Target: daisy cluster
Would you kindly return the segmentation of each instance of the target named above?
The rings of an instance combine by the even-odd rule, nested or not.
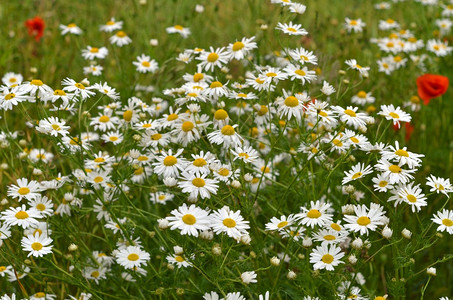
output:
[[[114,83],[98,81],[104,70],[100,63],[111,55],[106,45],[86,46],[80,55],[91,64],[83,68],[86,79],[62,78],[58,87],[49,85],[37,78],[28,79],[10,71],[3,76],[0,91],[0,107],[5,119],[19,115],[21,128],[13,132],[3,129],[0,133],[0,146],[8,153],[1,167],[8,183],[2,191],[4,198],[0,215],[0,275],[10,282],[38,282],[43,278],[61,278],[69,287],[62,290],[46,284],[25,284],[31,299],[55,299],[59,293],[70,299],[101,299],[117,286],[126,293],[145,292],[156,297],[184,294],[184,288],[196,299],[270,299],[282,297],[285,287],[275,287],[281,279],[299,290],[295,295],[299,299],[387,299],[386,290],[367,287],[370,264],[377,253],[388,246],[423,251],[425,236],[433,243],[441,232],[453,235],[453,211],[446,206],[453,187],[449,179],[421,173],[423,154],[413,153],[399,141],[382,141],[391,126],[399,128],[413,119],[401,106],[389,104],[345,81],[348,86],[332,85],[317,64],[323,62],[313,50],[299,46],[286,46],[264,57],[258,56],[263,35],[257,34],[232,41],[227,45],[184,49],[171,58],[183,70],[171,87],[134,85],[132,90],[117,90]],[[379,69],[387,63],[388,74],[407,63],[402,53],[414,53],[426,46],[393,19],[379,22],[379,30],[391,32],[390,37],[373,41],[389,56],[380,60]],[[143,76],[164,75],[165,62],[159,62],[150,55],[140,54],[129,64]],[[98,29],[112,35],[107,41],[119,48],[134,42],[123,30],[123,22],[112,18]],[[309,32],[295,19],[274,26],[276,37],[290,41],[308,36]],[[344,61],[340,75],[367,81],[371,69],[352,58]],[[303,15],[306,5],[283,0],[271,0],[292,16]],[[428,228],[403,228],[401,219],[428,214]],[[347,19],[344,27],[351,33],[361,32],[366,26],[362,19]],[[82,35],[84,30],[73,23],[59,26],[62,35]],[[192,34],[189,28],[175,25],[165,30],[185,40]],[[11,288],[1,299],[14,299],[19,290]],[[428,50],[441,57],[439,50],[428,41]],[[374,7],[387,10],[392,4],[383,2]],[[446,5],[441,14],[446,18],[452,17]],[[446,202],[428,202],[429,196]],[[319,288],[328,281],[333,289]],[[439,233],[429,232],[434,225]],[[452,49],[445,44],[445,54]]]

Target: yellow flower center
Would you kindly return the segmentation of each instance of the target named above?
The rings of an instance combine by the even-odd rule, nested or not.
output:
[[[113,141],[117,141],[119,138],[116,136],[112,136],[108,138],[110,139],[108,140]]]
[[[78,26],[74,23],[71,23],[66,26],[69,28],[73,28]]]
[[[278,75],[274,72],[269,72],[265,74],[267,75],[265,76],[270,77],[275,77]]]
[[[0,266],[0,273],[5,271],[7,269],[6,266]]]
[[[129,254],[127,258],[128,258],[129,261],[136,261],[140,258],[139,257],[137,254],[133,253]]]
[[[344,113],[352,117],[356,117],[356,114],[353,110],[347,109],[343,111],[345,112]]]
[[[360,91],[357,93],[357,97],[361,98],[363,99],[367,97],[367,93],[364,91]]]
[[[338,140],[339,139],[335,139],[332,141],[334,145],[338,147],[342,147],[343,145],[342,141]]]
[[[236,226],[236,224],[235,220],[234,220],[230,218],[225,218],[223,221],[223,225],[224,225],[229,228],[232,228]]]
[[[223,87],[223,84],[222,83],[218,81],[215,81],[210,84],[210,88],[214,88]]]
[[[243,152],[238,154],[239,157],[243,157],[247,159],[249,158],[249,155],[247,153]]]
[[[286,221],[281,221],[283,222],[279,222],[277,225],[278,228],[282,228],[288,225],[288,222]]]
[[[224,110],[222,109],[220,109],[215,112],[214,117],[217,120],[224,120],[228,118],[228,113]]]
[[[355,137],[351,137],[350,139],[352,142],[357,144],[358,142],[359,144],[359,140]]]
[[[64,96],[67,94],[62,90],[55,90],[54,93],[54,95],[59,96]]]
[[[352,179],[356,179],[362,176],[363,175],[362,172],[359,172],[355,173],[352,177]]]
[[[400,117],[397,113],[393,112],[390,112],[389,115],[390,116],[395,119],[399,119]]]
[[[191,214],[187,214],[183,216],[182,219],[183,222],[188,225],[192,225],[196,223],[196,217]]]
[[[34,297],[41,298],[43,298],[47,295],[43,292],[39,292],[35,294]]]
[[[324,239],[329,241],[334,240],[337,238],[333,235],[326,235],[325,234]]]
[[[341,226],[335,223],[332,223],[330,226],[331,228],[337,231],[341,231]]]
[[[380,181],[379,184],[380,187],[384,187],[387,186],[388,182],[383,180],[384,181]]]
[[[402,171],[402,169],[397,165],[391,165],[390,167],[389,165],[389,170],[393,173],[401,173]]]
[[[173,156],[170,155],[170,156],[165,157],[163,162],[165,166],[172,166],[176,164],[177,162],[177,158]]]
[[[306,72],[302,70],[298,69],[294,71],[297,75],[304,76],[306,75]]]
[[[451,220],[446,218],[442,220],[442,224],[448,227],[449,227],[453,226],[453,220]]]
[[[91,277],[96,278],[98,278],[100,275],[101,274],[97,271],[93,271],[91,274]]]
[[[33,79],[35,80],[31,80],[30,84],[38,86],[42,86],[44,84],[41,80],[37,79]]]
[[[99,122],[105,123],[109,122],[110,119],[109,116],[104,115],[99,118]]]
[[[44,211],[46,208],[46,206],[44,204],[40,203],[38,204],[37,204],[35,208],[40,211]]]
[[[106,161],[105,160],[103,157],[99,157],[95,159],[94,158],[94,162],[98,163],[102,163]]]
[[[169,115],[168,114],[167,121],[172,121],[178,119],[178,115],[174,113]]]
[[[140,161],[148,161],[149,160],[148,156],[147,156],[142,155],[138,157],[137,160]]]
[[[265,173],[269,173],[270,172],[270,168],[266,166],[263,166],[260,168],[261,172]]]
[[[414,195],[410,194],[408,195],[407,196],[407,200],[412,203],[416,203],[417,201],[417,199]]]
[[[19,187],[18,193],[23,196],[28,194],[29,192],[30,194],[30,189],[26,187],[21,187],[20,189]]]
[[[316,219],[320,217],[322,216],[320,215],[322,215],[320,211],[316,209],[311,209],[311,210],[307,212],[307,217],[309,218]]]
[[[206,184],[204,179],[200,178],[195,178],[192,180],[192,184],[195,186],[200,188],[205,186],[205,184]]]
[[[127,36],[125,32],[123,31],[118,31],[116,34],[117,37],[123,38]]]
[[[238,41],[234,43],[232,47],[233,52],[234,51],[238,51],[244,48],[245,47],[244,43],[240,42],[242,41]]]
[[[175,260],[178,262],[184,262],[185,261],[183,257],[178,255],[176,257],[175,255]]]
[[[327,117],[329,115],[324,111],[319,111],[318,114],[323,117]]]
[[[94,182],[96,183],[100,183],[104,181],[103,177],[99,176],[98,176],[94,178]]]
[[[267,106],[263,105],[261,105],[259,110],[257,112],[258,115],[261,116],[262,116],[268,113],[268,111],[269,111]]]
[[[184,27],[180,25],[176,25],[175,24],[174,29],[182,31],[184,28]]]
[[[353,26],[359,25],[358,24],[357,20],[350,20],[349,24]]]
[[[20,211],[16,213],[15,216],[18,219],[27,219],[29,216],[27,212],[23,211]]]
[[[108,21],[107,21],[106,25],[110,26],[115,25],[115,22],[111,20],[110,20]]]
[[[227,168],[221,168],[220,170],[219,168],[218,174],[222,176],[228,176],[230,172]]]
[[[131,110],[126,110],[123,114],[123,119],[128,122],[130,122],[132,118],[133,115],[133,111]]]
[[[262,84],[266,81],[259,78],[256,78],[255,81],[256,82],[259,84]],[[274,72],[273,74],[275,74]]]
[[[98,53],[99,51],[99,49],[95,47],[94,47],[90,49],[90,52],[93,53]]]
[[[189,121],[185,121],[182,125],[182,127],[181,127],[184,132],[188,132],[192,130],[194,128],[194,124],[193,123]]]
[[[144,169],[145,168],[142,167],[138,168],[138,169],[134,171],[134,175],[138,175],[136,176],[143,174],[144,173]]]
[[[211,53],[207,56],[207,60],[208,62],[213,63],[217,61],[219,57],[219,55],[218,54],[213,52],[214,53]]]
[[[141,64],[142,66],[147,68],[150,67],[150,62],[148,61],[142,61]]]
[[[322,262],[326,264],[331,264],[333,262],[334,258],[331,254],[324,254],[322,257]]]
[[[155,140],[160,140],[162,136],[162,134],[158,133],[154,134],[151,136],[151,138],[152,140],[157,141]]]
[[[296,29],[292,27],[288,27],[287,30],[291,32],[297,32],[297,30]]]
[[[33,244],[32,242],[31,248],[36,251],[38,251],[42,249],[43,247],[43,245],[42,244],[38,242],[34,242]]]
[[[366,225],[370,224],[371,220],[366,216],[362,216],[357,219],[357,224],[362,226],[366,226]]]
[[[187,96],[190,97],[196,97],[199,95],[197,93],[191,92],[192,93],[188,93]]]
[[[61,130],[60,126],[56,124],[52,124],[51,126],[53,129],[53,130],[57,131]]]
[[[193,78],[194,82],[198,82],[204,79],[204,74],[200,73],[195,73],[197,74],[194,74]]]
[[[400,149],[396,151],[395,154],[399,156],[409,157],[409,155],[407,151]]]
[[[228,125],[225,125],[221,130],[222,135],[225,135],[230,136],[235,134],[235,130],[232,126]]]
[[[8,94],[3,98],[6,100],[10,100],[14,98],[15,98],[16,95],[14,93],[10,93]]]
[[[395,21],[392,19],[387,19],[386,22],[390,24],[393,24]]]
[[[298,99],[294,96],[290,96],[285,99],[284,104],[289,107],[295,107],[299,105],[299,103]]]

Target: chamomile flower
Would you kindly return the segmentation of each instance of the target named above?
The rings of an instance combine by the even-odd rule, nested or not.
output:
[[[247,38],[243,37],[241,41],[237,41],[234,43],[228,45],[227,50],[230,56],[230,59],[235,59],[240,60],[247,56],[250,51],[258,47],[256,42],[254,42],[255,37],[253,35],[251,38]]]
[[[220,129],[210,133],[208,135],[209,142],[213,144],[221,145],[225,148],[235,148],[241,145],[242,143],[243,138],[237,133],[235,129],[239,125],[225,125]]]
[[[420,211],[422,206],[426,206],[427,204],[425,195],[422,192],[422,190],[419,185],[414,186],[414,182],[412,182],[408,184],[399,189],[399,196],[403,198],[405,202],[409,204],[411,207],[412,212],[418,212]]]
[[[182,190],[183,193],[189,193],[190,197],[196,199],[199,195],[203,199],[211,197],[211,194],[216,194],[218,189],[218,182],[219,181],[207,178],[205,174],[193,174],[184,172],[182,175],[181,180],[178,185]]]
[[[276,27],[277,30],[281,30],[284,33],[290,35],[298,35],[303,36],[308,34],[308,32],[304,29],[303,29],[301,24],[293,24],[291,21],[287,24],[281,23],[279,22]]]
[[[106,83],[97,83],[93,84],[92,89],[96,90],[101,93],[114,100],[118,100],[120,97],[119,93],[116,92],[116,89],[111,87],[105,82]]]
[[[249,222],[244,220],[244,219],[240,214],[240,210],[235,212],[231,210],[227,207],[223,207],[223,208],[213,212],[210,216],[211,220],[211,225],[212,229],[216,234],[225,233],[230,237],[239,240],[242,235],[246,234],[248,229],[250,229]]]
[[[248,163],[252,163],[258,159],[259,157],[258,151],[256,151],[253,147],[249,146],[244,146],[242,147],[238,147],[234,150],[231,150],[232,154],[234,155],[233,160],[234,161],[237,159],[241,160],[244,162]]]
[[[350,59],[352,60],[346,60],[345,62],[349,67],[349,69],[357,70],[360,74],[360,75],[364,77],[368,77],[369,73],[368,72],[370,69],[370,67],[364,67],[358,64],[356,60],[354,59]]]
[[[215,161],[215,157],[212,153],[208,152],[204,153],[204,151],[201,151],[200,154],[192,154],[193,161],[189,162],[186,167],[184,171],[188,173],[197,174],[207,174],[211,173],[211,171],[210,167]]]
[[[39,193],[41,190],[40,186],[38,182],[34,180],[28,181],[28,179],[26,178],[19,178],[21,179],[17,179],[17,185],[12,184],[8,188],[8,190],[7,195],[13,198],[14,199],[18,198],[19,203],[22,199],[31,200],[40,197]]]
[[[132,64],[136,66],[136,70],[141,73],[154,73],[158,68],[158,64],[155,60],[150,58],[150,56],[145,56],[147,55],[143,54],[139,56],[137,56],[137,61],[132,62],[134,63]]]
[[[453,210],[451,210],[443,209],[442,211],[438,211],[437,214],[434,214],[432,219],[431,220],[435,223],[441,226],[437,227],[437,231],[444,232],[442,231],[446,231],[450,234],[453,234]]]
[[[289,55],[290,55],[292,59],[298,62],[302,65],[307,64],[305,63],[310,64],[317,65],[317,58],[313,53],[312,51],[309,51],[303,48],[298,48],[289,51]]]
[[[322,243],[323,244],[338,244],[342,243],[347,240],[348,232],[343,230],[338,231],[331,228],[323,228],[318,231],[313,235],[313,239]]]
[[[173,194],[161,192],[158,192],[154,193],[150,193],[150,201],[157,204],[157,203],[162,204],[166,204],[166,202],[173,200],[174,196]]]
[[[303,101],[289,92],[283,91],[283,98],[278,98],[276,102],[278,106],[277,110],[281,117],[285,117],[289,120],[294,117],[300,124],[303,113],[304,105]]]
[[[132,269],[138,267],[139,267],[145,264],[149,261],[150,257],[149,253],[136,246],[129,246],[124,249],[118,251],[115,256],[116,256],[116,260],[118,264],[119,264],[127,269]]]
[[[352,31],[356,33],[358,32],[362,32],[364,27],[367,25],[359,18],[357,19],[350,19],[346,17],[345,20],[345,28],[346,28],[348,32],[352,32]]]
[[[108,49],[105,47],[98,48],[96,47],[87,46],[87,49],[83,49],[82,51],[82,55],[84,59],[91,61],[95,60],[96,59],[104,59],[108,54]]]
[[[28,235],[27,237],[23,237],[21,241],[21,245],[23,250],[29,252],[27,256],[41,257],[52,252],[53,245],[51,245],[52,239],[46,235],[40,235],[38,232],[33,235]]]
[[[303,15],[306,10],[306,6],[300,3],[292,3],[289,7],[289,11],[296,14]]]
[[[172,34],[176,33],[180,34],[183,38],[187,38],[191,33],[190,28],[184,27],[180,25],[175,25],[171,27],[167,27],[166,30],[167,33]]]
[[[334,245],[322,244],[321,246],[317,246],[310,254],[310,263],[314,264],[313,267],[316,270],[321,269],[319,270],[325,269],[329,271],[333,271],[335,267],[344,262],[340,260],[344,255],[340,248]]]
[[[448,197],[449,197],[449,193],[453,192],[453,187],[448,178],[446,179],[439,177],[435,177],[434,175],[430,175],[427,179],[426,185],[431,187],[430,192],[436,192],[437,194],[442,193]]]
[[[86,67],[83,67],[83,71],[84,75],[86,75],[90,74],[94,76],[98,76],[102,75],[103,67],[99,65],[96,65],[92,64]]]
[[[286,230],[295,223],[296,219],[296,217],[292,214],[288,215],[288,217],[284,215],[280,216],[280,218],[272,217],[270,221],[270,222],[265,225],[266,229],[272,231],[284,231]]]
[[[199,140],[201,136],[200,135],[201,124],[197,123],[193,118],[190,118],[186,119],[182,119],[178,121],[175,125],[175,129],[170,133],[176,136],[176,140],[180,142],[184,147],[193,142]]]
[[[117,47],[121,47],[123,46],[131,43],[132,41],[128,35],[123,31],[118,31],[116,34],[109,38],[110,43],[119,46]]]
[[[66,78],[60,83],[64,86],[63,89],[64,91],[75,94],[75,96],[79,96],[84,100],[91,97],[91,96],[95,95],[95,92],[91,91],[92,87],[85,87],[85,85],[70,78]]]
[[[111,18],[110,20],[106,22],[106,24],[100,26],[100,31],[108,32],[112,32],[116,30],[121,30],[123,25],[123,21],[116,21],[115,18]]]
[[[389,18],[389,19],[384,20],[380,20],[379,22],[379,26],[378,26],[380,30],[384,30],[397,29],[400,27],[399,23],[394,20]]]
[[[206,71],[213,71],[216,67],[220,69],[223,65],[227,63],[231,54],[228,53],[224,48],[225,47],[215,49],[215,51],[213,47],[210,47],[210,51],[203,51],[196,59],[201,61],[197,66],[198,68],[203,69]]]
[[[184,268],[192,266],[192,265],[193,264],[186,260],[185,256],[182,253],[178,254],[175,253],[175,254],[168,255],[166,258],[169,264],[175,265],[179,268],[184,267]]]
[[[102,113],[98,113],[98,116],[96,117],[91,118],[90,126],[94,126],[95,131],[96,130],[105,131],[115,129],[120,120],[119,119],[118,117],[114,116],[112,116],[112,111],[105,111]]]
[[[398,141],[395,141],[395,147],[390,145],[380,153],[382,153],[382,158],[391,161],[396,161],[402,165],[406,165],[412,169],[421,166],[421,160],[420,158],[425,156],[422,154],[418,154],[407,151],[407,147],[400,147]]]
[[[117,131],[111,131],[113,132],[108,132],[102,135],[101,138],[104,142],[109,143],[109,142],[115,144],[113,145],[117,145],[120,144],[123,140],[123,135]]]
[[[198,237],[200,231],[208,230],[210,227],[210,220],[208,212],[192,204],[189,208],[185,203],[177,209],[172,210],[171,214],[172,215],[166,218],[169,222],[170,229],[173,230],[177,229],[181,230],[181,235],[190,235]]]
[[[156,161],[153,165],[155,173],[164,177],[178,177],[180,172],[184,170],[187,162],[183,157],[179,157],[182,153],[184,149],[180,149],[175,153],[170,149],[167,151],[161,151],[159,155],[160,156],[156,156]]]
[[[82,34],[83,31],[74,23],[71,23],[67,25],[60,24],[59,27],[61,31],[61,35],[65,35],[69,33],[71,34],[78,35]]]
[[[358,108],[358,107],[347,106],[347,108],[345,109],[339,106],[332,106],[333,111],[340,117],[340,120],[348,125],[353,127],[357,129],[362,126],[366,127],[367,123],[365,122],[368,120],[369,116],[366,114],[357,112]]]
[[[372,180],[374,184],[373,186],[375,191],[384,192],[386,192],[393,189],[393,185],[389,183],[389,177],[381,173],[374,178]]]
[[[388,120],[392,120],[394,125],[398,126],[398,129],[400,126],[400,122],[410,122],[411,120],[411,116],[407,113],[401,110],[399,106],[395,108],[392,103],[389,105],[381,105],[381,110],[378,114],[383,116]]]
[[[38,125],[36,128],[37,131],[42,133],[51,135],[57,137],[58,135],[63,136],[67,136],[65,135],[69,134],[68,130],[71,126],[66,126],[66,121],[62,120],[61,120],[57,117],[49,117],[46,119],[40,120]]]
[[[343,186],[344,185],[349,182],[355,180],[359,179],[373,172],[371,166],[366,166],[365,168],[365,164],[358,163],[357,165],[353,166],[351,170],[347,172],[347,171],[344,172],[345,176],[342,181]]]
[[[295,79],[301,80],[302,85],[303,85],[307,82],[309,83],[317,78],[316,73],[315,71],[308,70],[308,68],[306,67],[300,67],[292,64],[288,64],[284,69],[290,79],[294,81]]]
[[[442,57],[449,55],[453,50],[453,47],[449,46],[447,41],[443,42],[439,40],[432,39],[427,41],[427,45],[426,46],[427,50],[433,53],[437,56]]]
[[[316,226],[322,226],[327,223],[332,221],[332,214],[328,213],[331,205],[327,203],[324,203],[318,200],[315,202],[311,200],[310,205],[307,209],[306,207],[301,207],[302,212],[296,215],[296,217],[299,221],[300,224],[309,226],[313,228]]]
[[[53,215],[53,203],[52,201],[47,198],[49,197],[38,195],[40,196],[33,199],[28,202],[31,208],[35,208],[39,213],[42,217],[45,217]]]
[[[351,98],[351,101],[353,104],[362,105],[370,104],[375,102],[375,97],[373,97],[371,92],[366,92],[362,90],[363,91],[360,91]]]
[[[23,76],[21,74],[17,74],[12,72],[7,72],[2,78],[2,82],[8,87],[13,87],[17,86],[21,84],[23,80]]]
[[[344,226],[354,232],[358,232],[361,234],[368,234],[368,230],[375,231],[379,225],[384,225],[384,221],[385,213],[382,206],[374,203],[371,203],[369,208],[364,205],[358,205],[354,206],[354,215],[345,215],[344,219],[346,223]]]

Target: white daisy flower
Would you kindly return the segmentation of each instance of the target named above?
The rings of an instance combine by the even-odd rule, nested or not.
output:
[[[17,179],[17,185],[11,184],[13,185],[8,186],[8,190],[7,195],[13,198],[14,199],[18,198],[19,203],[23,198],[24,198],[28,200],[36,199],[37,197],[41,197],[39,193],[41,190],[40,184],[36,181],[31,179],[30,183],[27,178],[19,178],[21,179]]]
[[[217,130],[208,134],[208,138],[210,143],[212,144],[223,145],[224,148],[235,148],[241,145],[243,138],[234,130],[239,126],[236,124],[232,126],[231,125],[227,125],[223,126],[220,130]]]
[[[431,187],[430,192],[436,192],[437,194],[442,193],[448,197],[449,197],[449,193],[453,192],[453,186],[450,182],[450,179],[446,179],[439,177],[435,177],[434,175],[430,175],[427,179],[426,185],[427,185]]]
[[[308,33],[304,28],[303,29],[301,24],[293,24],[291,21],[287,24],[281,23],[279,22],[276,27],[275,29],[280,30],[284,33],[290,35],[297,35],[304,36],[308,34]]]
[[[355,180],[359,179],[373,172],[371,166],[366,166],[365,168],[365,164],[358,163],[357,165],[353,166],[351,170],[349,171],[345,171],[344,174],[347,175],[343,178],[342,183],[344,185],[349,182]]]
[[[340,260],[344,255],[340,248],[334,245],[322,244],[321,246],[317,246],[310,254],[310,263],[314,264],[313,267],[316,270],[321,269],[319,270],[325,269],[329,271],[333,271],[335,267],[344,262]]]
[[[132,62],[134,63],[132,64],[136,66],[136,70],[141,73],[154,73],[158,68],[158,64],[155,60],[150,58],[150,56],[145,56],[147,55],[143,54],[139,56],[137,56],[137,61]]]
[[[178,177],[181,171],[185,169],[187,162],[184,158],[179,157],[185,149],[178,149],[175,154],[170,148],[167,153],[165,150],[160,152],[159,156],[156,156],[156,161],[153,165],[155,173],[164,177]]]
[[[206,211],[192,204],[189,208],[185,203],[177,209],[175,209],[171,212],[171,216],[166,218],[169,222],[170,229],[173,230],[177,229],[181,230],[181,235],[190,235],[198,237],[200,231],[208,230],[210,227],[210,219],[207,211]]]
[[[438,211],[437,214],[434,214],[432,219],[431,220],[435,223],[440,225],[437,229],[437,231],[444,232],[442,231],[446,231],[450,234],[453,234],[453,210],[451,210],[443,209],[442,211]]]
[[[177,184],[182,190],[183,193],[189,193],[191,198],[196,199],[199,195],[203,199],[211,197],[211,194],[216,194],[218,189],[218,181],[216,180],[206,178],[206,174],[198,174],[182,173],[181,181]]]
[[[368,234],[368,230],[375,231],[379,225],[384,225],[384,221],[385,213],[382,206],[374,203],[371,203],[369,208],[364,205],[358,205],[354,206],[354,211],[355,215],[345,215],[344,219],[346,223],[344,226],[354,232],[360,232],[360,234]]]
[[[118,251],[115,256],[116,256],[116,260],[118,264],[119,264],[127,269],[132,269],[140,266],[147,263],[148,260],[149,262],[150,257],[149,253],[136,246],[129,246],[124,249]]]
[[[309,226],[313,228],[316,226],[323,226],[327,223],[332,221],[332,214],[328,213],[328,211],[331,205],[328,203],[324,203],[318,200],[315,202],[311,200],[309,208],[301,207],[302,212],[296,215],[296,218],[299,219],[300,224]]]
[[[412,212],[418,212],[420,211],[422,206],[427,206],[426,198],[424,194],[422,192],[422,188],[421,190],[420,185],[412,186],[415,184],[412,182],[410,183],[405,185],[400,189],[399,190],[399,196],[403,198],[405,202],[409,204],[411,206]]]
[[[87,46],[87,49],[83,49],[82,51],[82,55],[84,59],[91,61],[98,59],[104,59],[108,54],[108,49],[105,47],[98,48],[96,47]]]
[[[393,121],[393,125],[397,125],[399,129],[400,125],[400,121],[403,122],[410,122],[411,120],[411,116],[407,113],[401,110],[399,106],[396,108],[391,104],[389,105],[381,105],[381,111],[377,114],[384,116],[387,120],[391,120]]]
[[[226,206],[214,212],[210,215],[211,221],[211,226],[213,230],[216,234],[225,233],[229,236],[239,241],[242,235],[247,234],[247,230],[250,229],[249,222],[244,220],[244,219],[240,214],[240,210],[235,212],[231,210]]]
[[[27,256],[41,257],[52,252],[53,245],[51,245],[52,239],[46,235],[41,235],[38,233],[33,234],[35,235],[30,235],[23,237],[21,241],[21,245],[23,250],[29,252]]]
[[[230,54],[223,48],[225,47],[215,49],[215,51],[213,47],[210,47],[210,51],[203,51],[196,59],[201,61],[197,66],[198,68],[203,69],[206,71],[213,71],[216,67],[220,68],[228,62]]]

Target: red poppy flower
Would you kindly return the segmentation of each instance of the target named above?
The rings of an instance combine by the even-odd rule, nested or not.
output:
[[[431,99],[443,95],[447,91],[449,84],[449,79],[445,76],[429,74],[425,74],[417,78],[416,82],[418,87],[418,93],[420,98],[424,100],[424,104],[427,105]]]
[[[29,36],[34,37],[36,41],[39,41],[43,35],[44,30],[45,26],[45,23],[43,19],[39,17],[34,17],[36,18],[29,19],[25,22],[25,26],[28,28],[28,32]]]

